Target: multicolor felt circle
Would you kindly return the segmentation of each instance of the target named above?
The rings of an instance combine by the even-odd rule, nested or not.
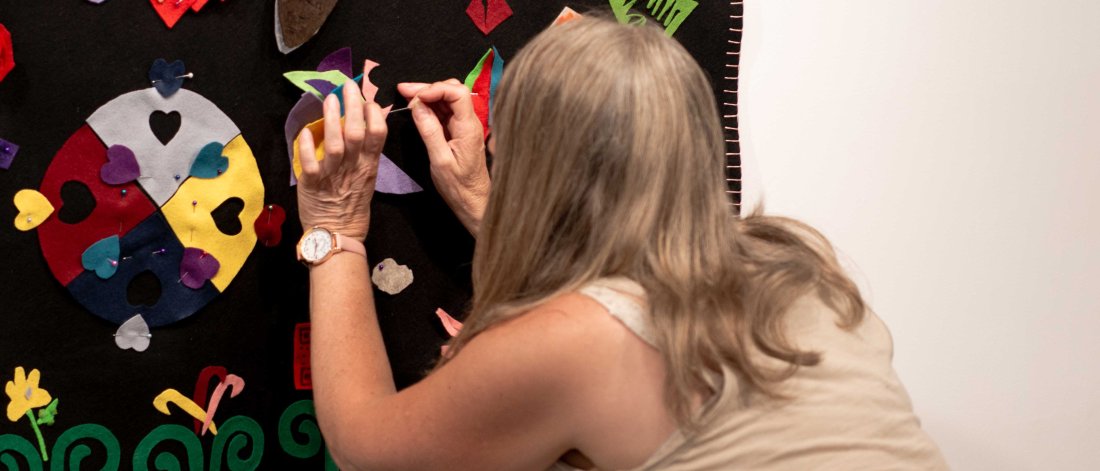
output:
[[[53,274],[91,313],[119,325],[139,314],[150,327],[164,326],[191,316],[227,288],[258,241],[254,224],[263,209],[264,188],[252,151],[228,116],[202,96],[183,88],[166,98],[151,88],[124,94],[101,107],[62,146],[46,171],[39,192],[58,213],[37,226],[42,252]],[[78,213],[84,217],[76,221],[61,216],[66,206],[62,188],[74,182],[87,188],[95,206]],[[128,293],[132,280],[151,275],[160,283],[160,296],[150,305],[131,305]],[[233,197],[244,203],[238,216],[241,230],[232,234],[222,233],[211,213]],[[176,129],[154,131],[156,117],[176,113],[180,116]],[[103,240],[118,242],[109,244],[106,251]]]

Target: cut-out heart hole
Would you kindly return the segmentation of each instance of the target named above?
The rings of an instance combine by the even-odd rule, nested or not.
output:
[[[62,202],[62,206],[58,212],[58,216],[61,221],[67,224],[77,224],[89,217],[96,207],[96,201],[94,196],[86,184],[78,181],[68,181],[63,184],[60,191]]]
[[[239,198],[233,197],[226,200],[210,213],[219,231],[226,235],[231,236],[239,234],[242,229],[242,224],[240,220],[240,214],[244,208],[244,202]]]
[[[150,114],[149,119],[149,125],[152,132],[163,145],[167,145],[176,135],[181,125],[182,116],[178,111],[166,112],[157,110]]]
[[[134,277],[129,283],[127,287],[127,300],[130,305],[134,307],[152,307],[156,305],[160,298],[162,293],[162,287],[159,278],[149,270],[145,270]]]

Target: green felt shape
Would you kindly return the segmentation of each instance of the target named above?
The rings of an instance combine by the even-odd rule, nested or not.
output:
[[[304,399],[291,404],[280,417],[278,424],[278,438],[281,448],[292,457],[306,459],[313,457],[324,448],[325,456],[325,471],[332,471],[337,469],[327,449],[323,447],[324,442],[316,420],[314,404],[312,400]],[[294,421],[300,421],[296,430],[292,429]],[[298,436],[304,436],[305,442],[298,442]]]
[[[17,470],[28,469],[32,471],[43,471],[43,462],[41,457],[31,442],[21,436],[12,434],[0,435],[0,465],[9,470]],[[18,456],[22,458],[22,462],[13,457]],[[22,463],[26,463],[27,468],[22,467]]]
[[[698,0],[646,0],[644,7],[636,0],[609,0],[612,11],[617,20],[623,24],[644,25],[647,19],[642,15],[631,10],[635,5],[646,10],[663,26],[668,37],[672,37],[683,23],[692,13],[698,5]]]
[[[203,458],[204,452],[202,444],[197,436],[185,427],[177,424],[164,424],[154,429],[144,437],[135,449],[132,462],[134,471],[149,471],[149,459],[152,455],[154,448],[163,442],[174,441],[183,446],[186,454],[186,469],[181,464],[179,458],[167,451],[162,451],[156,455],[154,465],[157,470],[179,470],[202,471],[204,467]],[[170,447],[174,450],[178,447]]]
[[[258,469],[264,453],[264,434],[259,424],[254,420],[245,416],[234,416],[225,421],[220,427],[219,432],[214,439],[210,456],[209,471],[220,471],[222,467],[222,458],[224,453],[228,470],[249,470]],[[242,453],[247,447],[249,447],[247,456],[242,457]]]
[[[225,146],[217,142],[210,142],[201,149],[195,159],[190,169],[189,174],[194,177],[207,179],[216,178],[227,171],[229,164],[229,159],[221,154]]]
[[[334,70],[321,72],[311,71],[293,71],[284,73],[284,77],[300,89],[315,96],[319,99],[323,99],[324,95],[319,92],[316,88],[306,82],[309,80],[322,80],[330,83],[338,87],[343,85],[348,80],[352,79],[340,71]]]
[[[82,257],[82,266],[87,270],[93,270],[100,279],[107,279],[114,275],[117,270],[118,263],[120,256],[120,238],[116,235],[112,235],[95,243],[83,252]]]
[[[104,462],[102,470],[118,470],[121,458],[121,449],[118,440],[110,430],[100,424],[82,424],[71,428],[62,433],[55,442],[52,450],[51,471],[60,471],[86,469],[91,469],[81,464],[84,460],[92,455],[92,449],[86,444],[88,440],[96,441],[101,445],[106,454],[106,459],[95,459],[90,461]]]
[[[57,407],[59,402],[59,398],[54,398],[47,406],[38,410],[38,418],[35,422],[40,425],[53,425],[58,412],[57,411]]]

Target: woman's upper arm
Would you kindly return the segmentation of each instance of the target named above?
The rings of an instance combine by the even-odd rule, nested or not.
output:
[[[337,443],[330,443],[335,458],[348,469],[360,467],[373,470],[394,469],[543,469],[575,445],[575,430],[589,412],[583,390],[585,355],[582,351],[592,334],[586,330],[581,317],[548,307],[538,309],[485,331],[467,344],[454,359],[424,380],[394,395],[355,407],[355,416],[341,420],[350,432],[341,434]]]

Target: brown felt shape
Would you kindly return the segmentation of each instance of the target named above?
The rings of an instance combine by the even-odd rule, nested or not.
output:
[[[286,47],[291,50],[300,46],[306,42],[317,33],[335,6],[338,0],[278,0],[277,5],[278,24],[280,28],[283,42]]]
[[[99,175],[100,169],[107,161],[106,148],[88,125],[84,125],[77,130],[60,149],[46,171],[40,190],[55,208],[63,208],[62,189],[66,182],[75,181],[84,184],[96,200],[94,208],[86,218],[74,224],[65,223],[59,218],[50,218],[38,227],[39,240],[44,257],[54,275],[62,284],[67,285],[84,271],[81,262],[81,253],[95,242],[112,235],[124,236],[127,232],[156,211],[156,207],[133,182],[122,185],[109,185],[103,182]]]

